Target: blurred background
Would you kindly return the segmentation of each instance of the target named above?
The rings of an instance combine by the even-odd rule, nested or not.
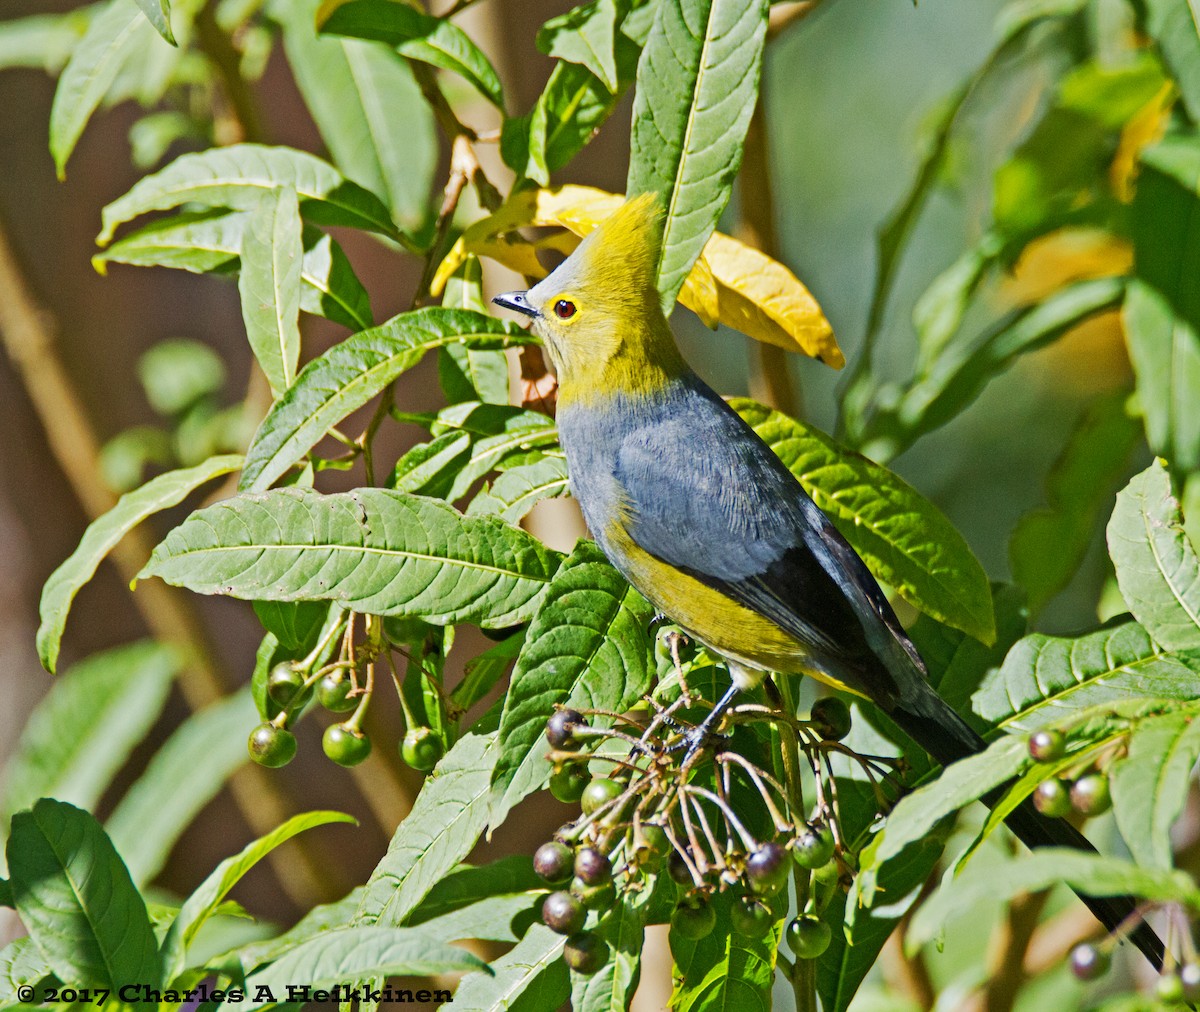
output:
[[[828,0],[769,43],[764,81],[769,163],[781,257],[818,297],[851,364],[861,341],[875,273],[877,232],[912,184],[929,124],[956,88],[994,47],[997,1]],[[112,266],[104,277],[91,268],[102,206],[125,192],[142,174],[131,165],[128,132],[139,111],[127,103],[96,115],[59,183],[46,145],[54,80],[38,68],[0,71],[0,225],[28,291],[41,307],[67,377],[98,440],[155,419],[138,378],[138,358],[165,338],[188,337],[209,345],[225,364],[224,403],[239,401],[250,384],[250,364],[234,281],[175,271]],[[966,537],[994,580],[1008,576],[1007,541],[1017,518],[1044,499],[1043,478],[1090,397],[1129,383],[1129,368],[1115,321],[1104,318],[1044,352],[1025,357],[963,414],[890,465],[942,508]],[[14,363],[0,355],[0,760],[2,764],[33,707],[52,684],[33,651],[42,582],[76,545],[88,519],[62,472]],[[894,305],[904,307],[977,235],[991,193],[986,151],[1011,142],[1022,115],[996,102],[991,118],[970,124],[971,145],[956,153],[964,185],[943,189],[925,219],[899,280]],[[389,835],[367,809],[348,772],[325,761],[315,743],[321,729],[302,725],[298,762],[271,774],[300,808],[341,808],[362,816],[363,828],[332,827],[321,832],[323,851],[344,886],[362,881],[385,847]],[[494,59],[513,107],[526,110],[539,94],[552,64],[532,44],[540,24],[571,5],[547,0],[483,0],[459,21]],[[107,562],[76,602],[65,638],[63,664],[147,634],[118,570]],[[683,309],[675,320],[688,357],[699,372],[724,394],[760,393],[749,342],[729,330],[709,331]],[[159,883],[182,893],[252,834],[224,792],[174,855]],[[278,46],[256,88],[266,141],[324,151]],[[407,308],[420,266],[361,235],[338,235],[369,292],[377,321]],[[237,602],[192,597],[230,688],[248,680],[261,630],[250,609]],[[555,179],[622,191],[626,174],[631,100],[629,94],[589,148]],[[1040,617],[1040,628],[1060,632],[1094,625],[1106,562],[1098,524],[1087,565]],[[794,358],[787,365],[803,417],[830,432],[836,427],[839,374],[812,360]],[[904,379],[911,370],[912,326],[903,307],[887,317],[878,352],[880,370]],[[282,921],[294,920],[295,910],[265,867],[245,883],[242,903]],[[503,826],[490,853],[528,849],[563,820],[553,802],[520,827]],[[1023,267],[992,293],[999,309],[1056,280],[1052,255]],[[437,406],[432,357],[402,380],[396,401],[412,412]],[[579,530],[561,503],[536,520],[549,540],[570,543]],[[305,316],[305,355],[315,355],[344,332]],[[8,0],[4,19],[70,8],[73,4]],[[412,772],[393,768],[396,812],[420,782]],[[187,714],[183,699],[175,698],[160,723],[163,735]],[[474,118],[465,119],[480,130],[498,126],[482,103]],[[157,535],[186,511],[155,517]],[[499,183],[506,179],[497,159],[487,169]],[[435,180],[444,178],[448,152],[442,150]],[[488,288],[499,291],[507,279],[488,275]]]

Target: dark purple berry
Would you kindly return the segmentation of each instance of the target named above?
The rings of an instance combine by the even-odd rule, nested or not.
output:
[[[678,850],[673,850],[668,860],[668,874],[673,881],[682,886],[694,886],[695,880],[687,862],[682,854]]]
[[[564,883],[571,877],[573,865],[573,852],[569,847],[559,841],[551,841],[539,846],[533,857],[533,866],[536,874],[544,880],[552,884]]]
[[[746,864],[746,876],[752,891],[759,894],[768,895],[776,891],[786,883],[790,870],[786,848],[776,842],[768,842],[758,847],[749,857]]]
[[[546,736],[551,746],[556,749],[564,751],[576,751],[581,745],[574,736],[574,731],[580,727],[587,726],[585,718],[579,711],[572,709],[561,709],[552,714],[547,723]]]
[[[582,903],[567,891],[556,891],[548,895],[543,903],[542,914],[543,921],[551,930],[564,935],[571,935],[581,930],[586,920],[586,911]]]
[[[576,852],[574,864],[574,874],[590,887],[612,881],[612,867],[610,859],[600,851],[592,847],[583,847]]]

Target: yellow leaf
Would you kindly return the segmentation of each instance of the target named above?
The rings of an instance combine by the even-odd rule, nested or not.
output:
[[[830,326],[814,297],[790,270],[767,255],[722,233],[713,233],[683,286],[679,300],[711,327],[720,322],[755,339],[809,355],[836,369],[845,363]],[[584,237],[625,201],[623,196],[584,186],[567,185],[554,189],[527,189],[513,195],[496,213],[470,226],[450,250],[437,271],[430,291],[436,296],[468,254],[488,256],[528,277],[539,278],[547,273],[536,260],[536,249],[553,248],[568,254],[575,245],[558,235],[530,243],[516,231],[523,227],[563,227],[577,237]]]

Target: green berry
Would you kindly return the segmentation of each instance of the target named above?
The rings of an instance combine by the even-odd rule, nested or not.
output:
[[[1071,811],[1071,802],[1068,790],[1062,781],[1052,778],[1039,784],[1034,793],[1033,798],[1034,805],[1041,814],[1051,817],[1063,817]]]
[[[552,794],[556,799],[564,803],[571,804],[579,802],[591,779],[585,767],[574,764],[568,764],[554,770],[550,776],[549,787]]]
[[[305,677],[303,673],[295,669],[290,661],[284,661],[273,666],[268,674],[266,686],[267,693],[274,702],[281,706],[285,707],[294,700],[304,687]]]
[[[590,816],[621,795],[625,788],[618,782],[603,778],[592,779],[583,792],[580,800],[583,813]]]
[[[823,867],[832,859],[835,849],[835,842],[832,832],[828,826],[821,825],[805,831],[795,841],[792,846],[793,857],[802,868],[813,870]]]
[[[754,939],[764,938],[770,930],[774,921],[774,916],[769,908],[759,899],[753,896],[741,896],[734,900],[731,910],[731,922],[736,933]]]
[[[296,738],[290,731],[275,726],[267,721],[255,727],[249,738],[248,747],[250,756],[256,763],[269,768],[281,767],[289,763],[296,754],[297,746]]]
[[[1186,962],[1179,967],[1179,973],[1183,989],[1184,1000],[1190,1003],[1200,1002],[1200,963],[1192,962]]]
[[[605,966],[609,958],[609,949],[607,943],[593,934],[586,932],[579,932],[572,935],[567,939],[563,949],[563,959],[572,970],[583,975],[593,975]]]
[[[839,697],[829,696],[817,700],[812,706],[809,718],[823,739],[836,741],[845,738],[851,728],[851,714],[846,704]]]
[[[826,951],[832,938],[831,927],[814,915],[807,914],[793,919],[786,927],[785,936],[788,946],[798,959],[816,959]]]
[[[366,759],[372,749],[370,739],[362,732],[345,724],[335,724],[328,727],[324,733],[322,743],[326,756],[337,764],[348,767],[357,765]]]
[[[413,727],[406,732],[401,745],[401,757],[410,767],[423,772],[431,771],[441,759],[445,751],[442,739],[430,727]]]
[[[632,835],[634,860],[640,865],[646,867],[657,867],[663,858],[671,848],[669,839],[664,829],[660,825],[642,823],[638,831]]]
[[[1070,956],[1071,971],[1078,980],[1089,981],[1097,979],[1102,976],[1108,971],[1111,961],[1110,955],[1105,951],[1089,944],[1076,945]]]
[[[1182,1004],[1184,1000],[1184,985],[1179,973],[1172,971],[1168,971],[1161,974],[1157,980],[1155,989],[1158,999],[1165,1004],[1172,1005]]]
[[[692,896],[686,898],[677,905],[671,917],[671,929],[688,939],[697,940],[706,936],[715,928],[716,912],[703,896]]]
[[[577,876],[572,879],[570,892],[580,900],[588,910],[607,911],[612,909],[616,900],[616,886],[612,879],[593,885],[589,885]]]
[[[571,877],[573,868],[573,852],[569,847],[558,841],[550,841],[540,846],[535,853],[533,859],[533,866],[536,874],[544,880],[552,884],[564,883]]]
[[[568,892],[560,890],[549,894],[544,901],[542,909],[542,918],[547,927],[559,934],[572,935],[581,930],[586,920],[587,913],[581,901]]]
[[[746,864],[746,876],[752,891],[761,895],[769,895],[779,890],[787,881],[790,870],[786,849],[778,843],[768,842],[758,847],[748,858]]]
[[[358,701],[349,694],[354,690],[350,678],[331,673],[326,675],[317,684],[317,698],[322,707],[332,712],[348,712],[356,707]]]
[[[1080,777],[1070,788],[1070,799],[1071,807],[1081,814],[1089,817],[1101,814],[1109,809],[1112,803],[1109,781],[1103,773],[1095,772]]]
[[[1062,758],[1066,751],[1066,738],[1060,731],[1049,729],[1034,731],[1030,736],[1028,743],[1028,750],[1031,757],[1040,762],[1052,762]]]

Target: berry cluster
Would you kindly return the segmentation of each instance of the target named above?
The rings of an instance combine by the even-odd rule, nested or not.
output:
[[[404,762],[421,771],[431,770],[445,753],[445,739],[426,724],[430,709],[439,717],[446,711],[441,697],[439,671],[432,674],[426,660],[432,644],[422,642],[419,650],[414,641],[394,642],[379,619],[367,615],[365,643],[355,642],[357,615],[345,614],[329,628],[305,658],[279,661],[270,668],[265,680],[265,698],[274,715],[253,728],[247,745],[251,758],[261,765],[274,768],[286,765],[297,753],[297,740],[290,728],[306,711],[314,699],[331,714],[351,714],[345,719],[327,726],[321,742],[326,757],[345,768],[358,765],[369,756],[373,744],[361,727],[374,693],[377,666],[383,657],[389,663],[409,727],[399,749]],[[397,647],[410,659],[410,675],[402,685],[391,653]],[[432,698],[432,706],[423,706],[419,715],[409,698]],[[424,628],[415,632],[404,627],[403,631],[424,638]],[[416,690],[406,691],[413,680],[420,683]],[[340,650],[333,656],[333,644],[340,642]]]
[[[1073,813],[1086,817],[1099,815],[1111,808],[1111,797],[1107,775],[1097,770],[1088,770],[1069,782],[1057,776],[1041,781],[1033,795],[1034,806],[1044,815],[1054,817],[1064,817]],[[1032,732],[1027,743],[1031,757],[1040,763],[1057,763],[1067,755],[1067,741],[1061,731],[1044,729]]]
[[[671,931],[687,939],[702,939],[716,927],[715,896],[731,891],[730,922],[739,935],[762,939],[780,928],[787,905],[785,889],[794,880],[799,914],[781,932],[797,959],[816,959],[830,946],[831,928],[820,916],[837,889],[848,884],[854,858],[840,834],[830,754],[837,753],[858,763],[883,799],[881,785],[895,774],[895,760],[857,755],[840,741],[850,732],[851,714],[841,699],[829,697],[816,701],[807,720],[799,720],[782,709],[749,702],[725,714],[726,725],[768,724],[777,730],[779,769],[769,772],[727,746],[724,734],[698,744],[678,712],[694,702],[686,692],[669,707],[650,699],[647,719],[599,711],[557,710],[547,722],[552,794],[561,801],[581,804],[581,817],[563,827],[533,855],[536,872],[556,890],[547,895],[542,912],[545,925],[567,937],[563,957],[574,970],[591,974],[607,964],[608,946],[598,929],[620,893],[638,893],[666,886],[673,899],[670,916]],[[801,786],[801,756],[812,776],[817,805],[805,819]],[[595,727],[589,717],[601,717],[611,727]],[[593,775],[588,767],[607,766],[605,775]]]

